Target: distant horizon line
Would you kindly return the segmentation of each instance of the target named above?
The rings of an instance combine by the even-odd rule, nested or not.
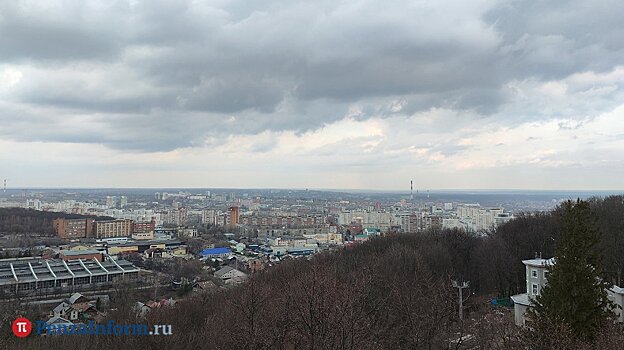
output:
[[[411,194],[410,190],[396,189],[376,189],[346,188],[316,188],[294,187],[290,188],[270,187],[66,187],[62,186],[56,187],[48,187],[36,186],[34,187],[13,187],[5,189],[8,192],[30,190],[179,190],[255,190],[268,191],[272,190],[287,191],[306,191],[333,192],[368,193],[380,193]],[[501,188],[490,189],[484,188],[438,188],[434,189],[420,189],[414,190],[413,194],[434,193],[476,192],[509,193],[534,192],[555,192],[568,193],[572,192],[587,193],[624,193],[624,189],[535,189]]]

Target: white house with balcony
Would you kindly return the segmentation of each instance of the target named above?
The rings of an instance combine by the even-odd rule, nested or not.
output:
[[[526,268],[526,282],[527,292],[525,293],[512,296],[511,298],[514,303],[514,313],[516,326],[524,326],[526,313],[533,304],[533,300],[540,294],[543,287],[547,284],[548,268],[555,263],[554,258],[547,259],[538,258],[522,261]],[[607,290],[608,297],[615,305],[615,313],[619,322],[624,322],[623,304],[624,302],[624,289],[614,285],[611,289]]]

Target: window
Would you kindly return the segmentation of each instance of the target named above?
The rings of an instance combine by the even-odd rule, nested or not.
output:
[[[539,295],[539,288],[538,284],[533,283],[532,286],[532,294],[535,295]]]
[[[543,273],[543,278],[546,279],[547,279],[547,276],[548,272],[546,269]]]
[[[538,278],[538,271],[534,269],[532,269],[531,272],[531,276],[534,278]]]

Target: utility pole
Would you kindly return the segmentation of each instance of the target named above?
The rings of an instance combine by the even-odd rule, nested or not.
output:
[[[460,321],[463,321],[463,295],[462,290],[466,288],[469,288],[469,281],[458,282],[458,281],[453,280],[451,285],[455,288],[458,288],[459,296],[459,317]]]

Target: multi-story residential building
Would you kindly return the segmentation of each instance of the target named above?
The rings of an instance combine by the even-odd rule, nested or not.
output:
[[[229,225],[233,226],[237,226],[239,225],[240,217],[240,208],[236,206],[233,206],[228,209],[229,219]]]
[[[281,214],[269,215],[242,215],[240,218],[240,224],[248,226],[263,226],[270,227],[274,226],[279,227],[312,227],[326,224],[326,216],[321,214],[310,214],[298,216],[294,214]]]
[[[116,204],[116,197],[114,196],[107,196],[106,199],[106,206],[110,208],[115,206]]]
[[[320,225],[322,226],[306,227],[289,227],[261,226],[257,227],[259,237],[269,238],[271,237],[294,236],[321,235],[325,235],[329,234],[329,225]]]
[[[26,209],[27,208],[38,210],[41,210],[42,206],[42,202],[40,200],[36,199],[27,199],[26,205]]]
[[[66,239],[76,239],[90,237],[92,233],[94,219],[86,218],[88,219],[72,219],[58,218],[53,221],[53,226],[59,238]]]
[[[404,232],[416,232],[420,230],[420,227],[421,215],[420,215],[416,213],[405,213],[400,215],[401,221],[401,230]]]
[[[401,215],[397,212],[383,212],[375,211],[371,212],[367,211],[346,211],[338,213],[338,224],[343,225],[347,225],[355,223],[365,226],[372,226],[377,227],[385,231],[393,227],[400,227],[402,223]]]
[[[133,221],[126,219],[116,219],[118,220],[102,221],[95,221],[93,225],[93,233],[96,238],[126,237],[130,237],[132,235],[133,225]]]
[[[478,231],[488,230],[493,228],[512,219],[514,217],[509,213],[504,212],[503,208],[483,208],[478,204],[467,204],[463,205],[459,205],[456,210],[457,218],[465,225],[467,229]]]
[[[202,224],[205,224],[214,225],[216,221],[216,211],[213,209],[204,209],[202,212],[202,216],[201,220]]]
[[[182,225],[186,222],[188,213],[186,208],[182,207],[174,208],[165,211],[165,212],[161,213],[162,217],[163,223],[168,224],[178,225]]]

